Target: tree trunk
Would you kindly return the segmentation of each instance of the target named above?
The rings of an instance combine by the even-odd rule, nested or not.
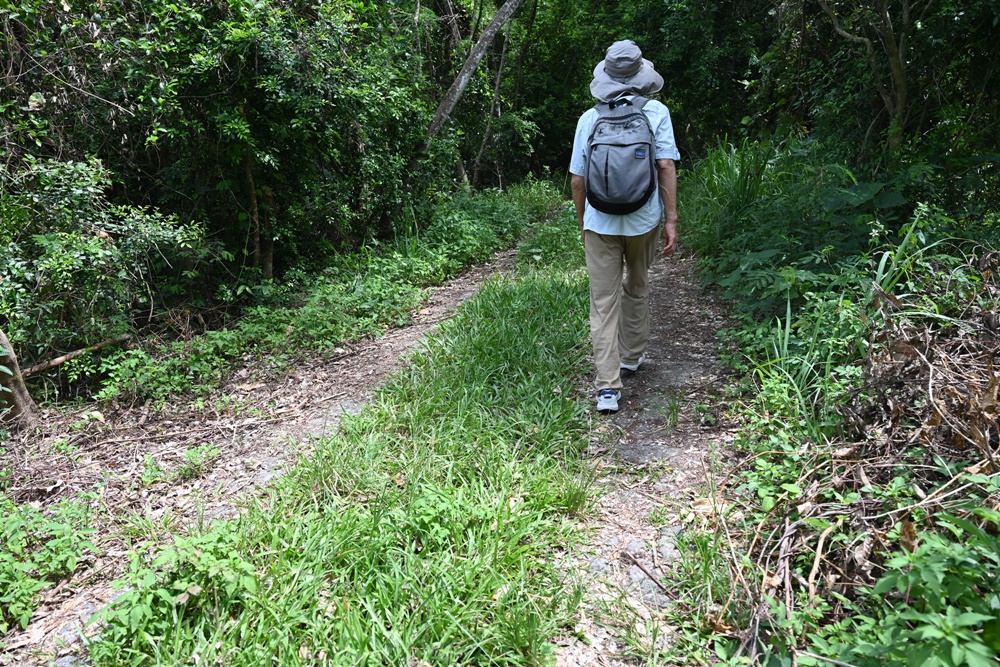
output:
[[[4,421],[12,422],[22,426],[31,426],[37,424],[39,417],[39,410],[25,387],[19,365],[11,345],[3,330],[0,330],[0,363],[4,368],[0,370],[0,405],[6,404],[8,410],[2,416]]]
[[[271,188],[266,186],[261,189],[265,199],[265,205],[263,210],[262,221],[261,249],[262,257],[262,279],[269,280],[273,278],[273,260],[274,248],[273,219],[277,210],[275,205],[273,192]]]
[[[505,65],[508,46],[513,22],[508,24],[507,33],[505,37],[494,87],[494,93],[486,126],[480,148],[474,165],[472,181],[472,187],[475,188],[478,184],[482,158],[491,136],[492,123],[494,114],[499,102],[500,86]]]
[[[895,113],[891,120],[890,135],[890,146],[895,152],[900,146],[900,137],[907,120],[908,88],[905,67],[906,35],[907,35],[909,15],[908,2],[904,2],[904,18],[901,23],[898,38],[889,15],[886,0],[879,0],[876,6],[878,17],[877,29],[887,56],[892,79]]]
[[[245,159],[245,173],[251,206],[250,213],[252,252],[251,264],[255,269],[261,265],[261,241],[259,211],[256,189],[252,171],[252,158],[250,153],[248,152]]]
[[[452,47],[456,46],[460,43],[462,38],[458,23],[458,16],[451,4],[450,0],[442,0],[443,6],[447,14],[447,23],[450,29]]]
[[[457,161],[456,168],[457,176],[463,190],[467,192],[471,190],[470,182],[467,175],[462,158],[459,154]]]
[[[433,140],[443,127],[471,79],[490,44],[503,26],[525,0],[507,0],[486,28],[474,46],[460,72],[442,99],[435,113],[427,132],[427,138],[425,150],[429,148]]]
[[[530,50],[532,43],[531,41],[538,8],[538,0],[534,0],[528,21],[524,43],[518,55],[518,59],[515,71],[515,77],[512,98],[515,111],[519,111],[521,107],[520,93],[522,66]]]
[[[476,16],[471,28],[469,36],[470,41],[475,40],[482,16],[485,0],[478,0],[474,2],[473,13]]]
[[[871,8],[873,19],[861,28],[872,37],[848,30],[841,21],[836,11],[827,0],[818,0],[820,6],[830,19],[836,32],[847,40],[864,46],[872,76],[889,118],[888,146],[893,153],[900,147],[903,133],[908,121],[908,107],[911,99],[906,72],[908,35],[914,24],[910,0],[901,0],[899,21],[895,23],[890,15],[888,0],[877,0]],[[927,0],[919,12],[918,22],[923,19],[934,0]],[[880,67],[875,40],[880,42],[886,60]],[[889,84],[885,80],[884,69],[887,65],[889,72]]]

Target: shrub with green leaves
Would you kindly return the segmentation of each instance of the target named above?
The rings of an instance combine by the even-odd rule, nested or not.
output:
[[[863,181],[838,164],[824,164],[822,147],[801,142],[716,149],[688,174],[683,203],[690,226],[686,238],[698,248],[701,275],[735,300],[736,325],[723,334],[726,363],[745,374],[736,451],[746,458],[728,477],[735,524],[693,535],[709,541],[746,531],[748,553],[723,553],[731,576],[747,584],[727,590],[706,573],[693,586],[715,593],[694,599],[708,615],[724,609],[724,622],[758,638],[755,643],[714,636],[715,654],[730,664],[744,664],[752,652],[760,664],[828,664],[955,667],[995,664],[1000,616],[996,512],[997,474],[958,475],[981,459],[991,461],[992,435],[974,446],[956,434],[983,409],[976,393],[987,366],[961,369],[988,352],[993,335],[980,333],[979,318],[998,310],[992,250],[951,236],[964,225],[933,203],[918,203],[913,194],[928,193],[929,171],[919,164]],[[924,500],[961,479],[963,495],[933,505]],[[708,633],[678,618],[690,640],[677,650],[705,642]],[[920,527],[920,534],[895,551],[902,538],[900,516]],[[942,381],[942,369],[958,378],[953,387]],[[935,430],[936,419],[955,430]]]
[[[28,170],[13,177],[0,172],[0,318],[6,321],[8,338],[19,343],[17,354],[26,362],[36,361],[134,331],[135,312],[153,309],[161,285],[157,284],[168,264],[196,260],[204,251],[201,229],[196,225],[183,225],[170,218],[135,207],[108,205],[105,196],[111,178],[98,161],[77,162],[33,161]]]
[[[0,495],[0,533],[3,537],[0,553],[0,635],[15,625],[26,628],[34,612],[39,594],[57,581],[75,570],[80,559],[87,551],[96,551],[87,537],[95,531],[88,527],[88,507],[77,502],[64,501],[45,513],[29,504],[17,505]]]
[[[681,172],[683,197],[678,198],[681,216],[686,222],[682,241],[697,253],[699,270],[706,281],[724,288],[727,298],[738,299],[735,308],[748,310],[757,316],[781,315],[788,296],[798,305],[804,294],[838,287],[835,281],[843,268],[861,263],[885,233],[898,242],[897,232],[909,221],[916,204],[910,195],[929,176],[917,166],[898,175],[871,182],[860,181],[848,168],[827,159],[827,150],[815,142],[793,137],[778,142],[743,142],[740,146],[724,145],[715,148],[690,171]]]
[[[818,633],[813,646],[825,655],[836,656],[860,667],[994,667],[1000,651],[1000,577],[1000,511],[977,507],[963,518],[950,513],[935,517],[933,530],[922,531],[919,545],[913,551],[901,550],[886,561],[887,571],[856,605],[850,604],[856,614]],[[818,665],[822,663],[808,661],[802,664]]]

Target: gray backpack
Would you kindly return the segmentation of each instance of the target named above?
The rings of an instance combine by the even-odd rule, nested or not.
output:
[[[655,140],[649,120],[642,110],[648,100],[637,95],[630,101],[625,99],[596,105],[599,116],[594,125],[588,141],[585,179],[587,199],[593,208],[604,213],[620,215],[635,212],[644,206],[657,187],[657,175],[655,161]]]

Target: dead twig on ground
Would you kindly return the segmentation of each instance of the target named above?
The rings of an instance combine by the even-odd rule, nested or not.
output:
[[[676,595],[666,587],[666,585],[655,576],[633,555],[627,552],[623,552],[623,555],[627,556],[651,581],[659,587],[662,592],[675,601],[678,599]]]

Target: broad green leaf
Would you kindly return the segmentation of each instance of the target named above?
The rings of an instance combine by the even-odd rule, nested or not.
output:
[[[982,614],[971,612],[966,612],[961,614],[955,619],[954,624],[958,626],[974,626],[984,622],[993,620],[994,617]]]
[[[905,205],[907,201],[899,192],[891,190],[885,190],[876,195],[873,200],[874,207],[881,209],[893,208]]]

